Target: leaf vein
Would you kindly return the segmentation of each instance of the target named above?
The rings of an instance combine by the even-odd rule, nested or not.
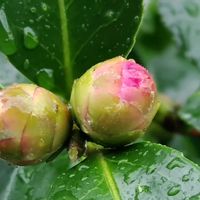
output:
[[[100,153],[99,152],[98,157],[99,161],[103,171],[105,182],[106,180],[107,186],[108,186],[110,191],[112,195],[114,200],[122,200],[118,189],[117,186],[117,185],[111,172],[110,171],[109,167],[102,154]]]

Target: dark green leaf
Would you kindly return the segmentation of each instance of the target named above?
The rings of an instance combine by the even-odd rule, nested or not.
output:
[[[64,153],[58,156],[54,161],[33,166],[29,167],[16,167],[9,165],[5,162],[0,160],[0,169],[1,167],[0,176],[0,199],[3,200],[29,199],[33,200],[37,200],[41,197],[46,197],[47,193],[50,189],[51,185],[58,176],[65,172],[72,167],[70,163],[66,153]],[[31,199],[30,196],[34,196]]]
[[[15,169],[12,174],[9,182],[6,183],[6,188],[1,195],[1,200],[10,200],[23,199],[25,195],[27,199],[36,200],[40,199],[53,200],[59,200],[63,199],[70,200],[124,200],[133,199],[138,200],[163,199],[174,199],[178,200],[189,199],[198,199],[200,196],[199,192],[200,184],[200,167],[188,160],[180,153],[167,147],[156,144],[152,144],[147,142],[132,145],[119,151],[99,153],[95,154],[75,167],[67,171],[66,163],[61,159],[49,164],[45,164],[34,167],[26,168],[20,167]]]
[[[55,90],[63,94],[70,93],[72,83],[74,78],[79,77],[87,69],[98,62],[114,56],[122,55],[126,56],[131,49],[134,43],[137,30],[141,20],[142,10],[142,0],[125,0],[119,1],[113,0],[105,1],[99,0],[75,1],[71,0],[43,1],[38,0],[20,1],[15,1],[1,0],[0,5],[0,50],[7,55],[13,64],[28,77],[35,82],[44,87],[51,90]]]
[[[185,122],[193,127],[199,131],[200,131],[200,91],[195,93],[187,100],[186,104],[181,108],[181,109],[179,113],[180,118],[184,120]]]

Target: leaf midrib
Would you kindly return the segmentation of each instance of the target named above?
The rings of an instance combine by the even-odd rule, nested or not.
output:
[[[116,183],[111,172],[107,163],[102,153],[99,153],[98,156],[99,161],[102,168],[103,174],[104,174],[104,178],[109,189],[111,193],[112,194],[113,200],[122,200]]]
[[[58,4],[60,17],[61,33],[62,39],[63,57],[64,70],[65,80],[68,96],[69,97],[73,80],[71,61],[71,55],[70,51],[69,36],[68,25],[67,14],[65,8],[65,1],[63,0],[58,0]]]

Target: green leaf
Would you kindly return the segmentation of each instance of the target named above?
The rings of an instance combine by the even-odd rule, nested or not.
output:
[[[200,147],[199,149],[200,144],[200,140],[197,140],[196,137],[185,135],[181,135],[177,134],[176,136],[175,134],[173,138],[168,145],[173,148],[177,149],[177,150],[182,152],[184,155],[186,157],[194,162],[198,164],[200,164],[200,156],[199,158],[200,152]]]
[[[187,99],[200,85],[200,72],[196,66],[192,61],[181,54],[179,49],[173,39],[171,31],[174,27],[169,26],[165,27],[163,21],[168,21],[168,16],[163,15],[162,12],[163,11],[160,5],[158,0],[152,0],[145,10],[144,20],[139,33],[136,44],[130,57],[136,57],[136,59],[150,70],[156,80],[159,91],[168,95],[174,100],[179,103],[184,103]],[[166,4],[170,4],[172,8],[179,3],[179,6],[182,7],[182,3],[179,1],[166,1]],[[184,18],[182,18],[181,24],[184,24],[185,22]],[[188,1],[189,4],[192,1]],[[193,30],[191,27],[191,33]]]
[[[200,131],[200,99],[200,91],[199,91],[195,93],[187,100],[187,102],[182,107],[179,113],[180,118],[185,121],[185,122],[193,127],[197,130]]]
[[[0,54],[0,83],[2,86],[6,86],[14,83],[29,82],[30,82],[29,80],[18,71],[13,67],[15,66],[12,66],[5,56],[1,53]]]
[[[120,1],[112,0],[108,1],[96,0],[81,1],[65,0],[50,1],[46,0],[42,1],[38,0],[22,1],[15,1],[1,0],[0,5],[0,51],[6,54],[14,65],[29,78],[40,85],[50,90],[55,90],[63,94],[70,93],[73,79],[78,77],[89,68],[98,62],[115,56],[122,55],[126,56],[132,48],[138,28],[140,24],[142,13],[142,0],[126,0]]]
[[[67,156],[66,152],[61,153],[56,159],[51,162],[39,164],[34,166],[26,167],[17,167],[9,165],[5,162],[0,160],[0,169],[1,167],[0,176],[0,200],[7,200],[26,199],[24,198],[31,199],[28,197],[33,195],[32,199],[37,200],[41,197],[46,197],[48,191],[51,185],[58,176],[65,172],[72,167],[73,167],[70,162]]]
[[[188,60],[192,61],[197,65],[200,67],[200,57],[199,50],[200,34],[199,35],[200,28],[199,30],[200,14],[199,10],[200,8],[200,1],[196,0],[180,0],[172,1],[164,0],[160,0],[160,13],[162,17],[162,19],[164,23],[173,35],[173,37],[179,50]]]
[[[181,153],[167,147],[147,142],[134,144],[119,151],[99,153],[93,155],[75,167],[67,171],[67,167],[65,167],[65,163],[61,160],[54,161],[54,163],[44,164],[40,166],[32,167],[18,167],[11,175],[10,181],[6,183],[6,188],[1,195],[1,200],[13,200],[25,198],[35,200],[41,199],[56,200],[64,199],[71,200],[99,200],[103,199],[110,200],[124,200],[133,199],[137,200],[162,199],[174,199],[179,200],[188,199],[190,200],[200,198],[199,190],[200,186],[200,167],[183,157]],[[4,187],[5,183],[1,183],[1,187]]]

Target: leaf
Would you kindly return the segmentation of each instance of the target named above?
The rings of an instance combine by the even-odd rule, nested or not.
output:
[[[179,134],[175,135],[174,136],[173,138],[168,145],[172,148],[174,148],[183,153],[185,157],[186,157],[194,162],[198,164],[200,164],[200,159],[199,154],[200,156],[200,150],[199,148],[200,144],[200,140],[198,140],[194,137],[186,135],[177,135]]]
[[[180,200],[187,199],[191,200],[200,198],[199,190],[200,186],[200,167],[183,157],[181,153],[167,147],[147,142],[134,144],[119,151],[99,153],[93,155],[72,169],[67,170],[62,160],[58,160],[53,163],[43,165],[29,168],[19,167],[7,184],[7,192],[1,195],[1,200],[10,200],[23,199],[24,195],[28,199],[34,200],[38,199],[61,200],[59,199],[76,200],[99,200],[103,199],[110,200],[124,200],[133,199],[137,200],[162,199],[173,199]]]
[[[166,25],[173,35],[173,37],[180,52],[182,52],[185,57],[189,60],[193,61],[196,65],[200,67],[200,61],[199,48],[200,36],[199,31],[200,33],[200,1],[196,0],[178,0],[174,1],[162,0],[160,2],[160,13],[162,17],[162,19],[165,25]]]
[[[150,71],[154,75],[159,91],[169,96],[174,100],[179,103],[184,103],[191,94],[195,92],[200,85],[200,72],[196,66],[192,61],[181,54],[177,45],[172,38],[171,29],[173,29],[173,26],[169,26],[165,27],[161,21],[168,20],[168,16],[163,15],[161,7],[158,0],[152,0],[146,9],[144,13],[145,13],[143,23],[141,27],[139,35],[138,35],[136,44],[131,55],[132,57],[136,57],[139,62],[144,64]],[[181,2],[177,1],[167,1],[166,5],[170,3],[172,8],[178,2],[180,7],[183,6]],[[181,24],[185,23],[184,19],[183,17]],[[193,30],[191,28],[191,33]],[[166,17],[166,19],[162,18]],[[161,19],[160,14],[162,17]]]
[[[39,197],[46,197],[46,192],[49,190],[50,186],[54,181],[56,177],[65,172],[73,166],[72,166],[65,152],[61,154],[55,159],[51,162],[39,164],[34,166],[26,167],[17,167],[9,165],[5,162],[0,160],[0,169],[1,167],[0,176],[0,200],[9,200],[14,199],[12,200],[28,198],[30,195],[34,195],[33,199],[38,200]]]
[[[142,0],[128,0],[118,1],[114,0],[106,1],[99,0],[77,1],[72,0],[42,1],[37,0],[23,1],[15,1],[1,0],[0,5],[0,50],[4,53],[9,56],[10,61],[22,72],[33,81],[50,90],[55,90],[63,94],[70,93],[73,80],[78,77],[90,67],[98,62],[115,56],[122,55],[126,56],[133,46],[138,28],[140,24],[142,13]]]
[[[200,99],[200,91],[194,93],[187,101],[185,105],[183,106],[182,107],[179,113],[180,118],[197,130],[200,131]]]
[[[14,83],[29,82],[30,82],[29,80],[14,68],[15,67],[11,65],[5,56],[1,53],[0,54],[0,84],[4,86],[6,86]]]

